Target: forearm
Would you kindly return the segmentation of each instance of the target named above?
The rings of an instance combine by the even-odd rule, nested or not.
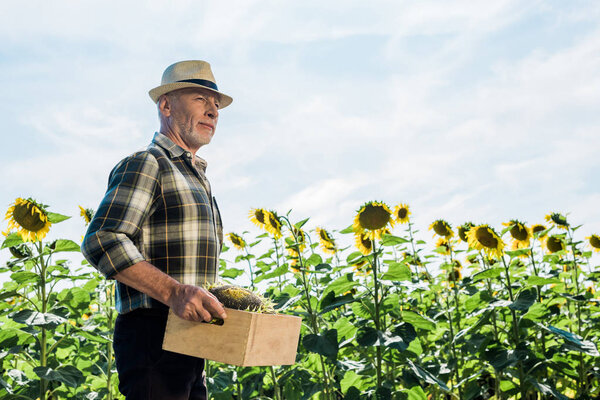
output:
[[[146,261],[142,261],[122,270],[114,276],[116,280],[141,292],[169,306],[178,317],[194,321],[209,321],[213,318],[227,318],[226,313],[221,303],[208,290],[191,285],[182,284]]]
[[[146,261],[141,261],[121,271],[114,276],[115,279],[161,302],[166,305],[170,306],[170,301],[180,284],[174,279]]]

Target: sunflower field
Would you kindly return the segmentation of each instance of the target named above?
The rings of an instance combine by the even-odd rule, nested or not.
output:
[[[250,220],[257,225],[255,232],[228,232],[221,259],[220,280],[245,286],[269,299],[277,312],[300,316],[303,321],[296,362],[293,366],[261,367],[239,367],[207,362],[207,382],[212,399],[322,399],[462,399],[600,399],[600,301],[596,293],[600,272],[592,253],[600,251],[600,235],[579,237],[580,226],[573,226],[563,214],[551,212],[541,224],[531,225],[512,218],[499,227],[467,222],[457,226],[441,219],[432,222],[428,232],[416,231],[408,204],[400,204],[393,208],[382,202],[372,200],[360,207],[348,228],[337,231],[321,227],[306,231],[307,219],[299,220],[264,209],[251,209]],[[0,301],[0,399],[119,399],[111,338],[115,316],[113,283],[102,278],[85,262],[76,266],[79,242],[67,239],[45,240],[54,225],[70,217],[48,211],[49,207],[30,199],[17,199],[7,212],[8,225],[1,247],[9,259],[0,269],[3,279]],[[81,207],[81,215],[88,223],[93,213]]]

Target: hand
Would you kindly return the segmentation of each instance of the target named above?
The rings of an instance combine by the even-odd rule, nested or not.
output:
[[[174,289],[169,299],[168,304],[175,314],[181,318],[192,321],[204,321],[209,322],[214,318],[220,318],[225,319],[227,316],[224,307],[213,294],[202,288],[191,285],[178,284]]]

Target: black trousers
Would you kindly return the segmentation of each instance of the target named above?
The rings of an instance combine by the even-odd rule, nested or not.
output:
[[[204,371],[204,360],[197,358],[162,350],[162,343],[165,330],[168,310],[145,310],[139,309],[132,312],[118,315],[115,323],[114,340],[113,346],[115,351],[116,364],[119,376],[119,390],[125,395],[127,400],[207,400],[207,395],[206,383]]]

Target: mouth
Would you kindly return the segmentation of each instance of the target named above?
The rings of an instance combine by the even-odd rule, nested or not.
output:
[[[214,125],[213,125],[209,123],[205,123],[201,122],[200,125],[210,128],[212,130],[214,130]]]

